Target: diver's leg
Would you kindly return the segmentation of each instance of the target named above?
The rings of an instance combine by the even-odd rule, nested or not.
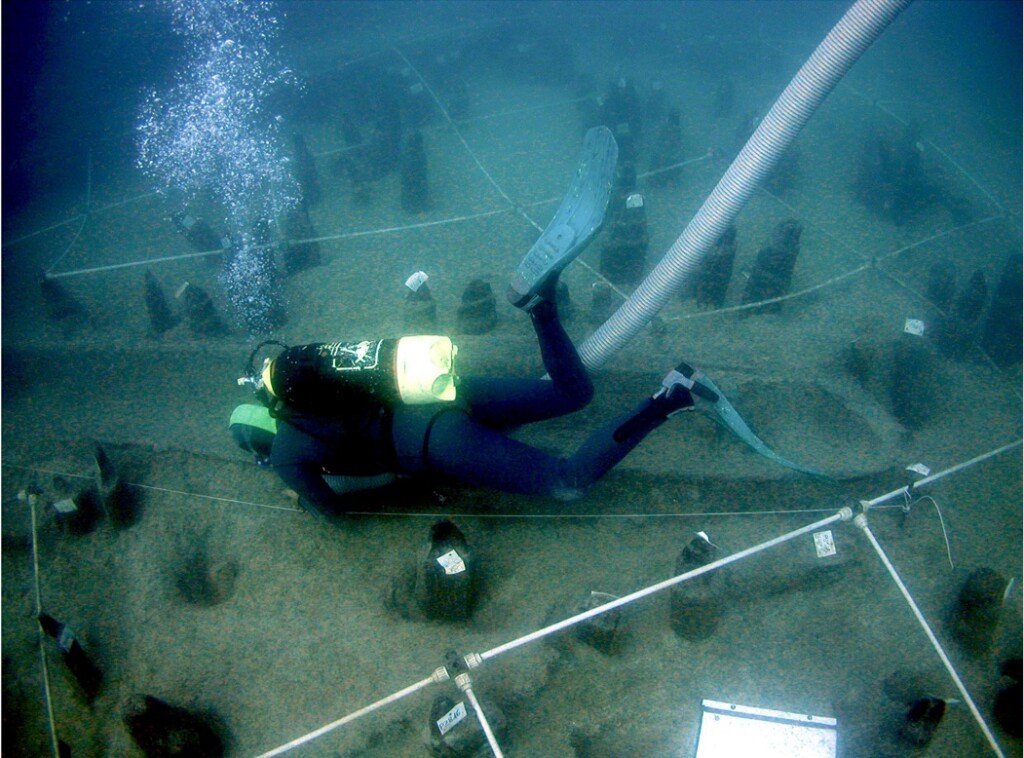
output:
[[[395,437],[399,463],[410,473],[429,471],[455,477],[466,483],[511,492],[548,495],[564,499],[571,499],[580,495],[583,489],[604,475],[672,414],[692,407],[693,401],[688,391],[681,387],[673,387],[646,399],[632,411],[593,433],[571,457],[559,459],[483,425],[461,409],[451,408],[432,416],[426,428],[406,424],[396,413]],[[412,454],[403,454],[399,444],[401,438],[415,444],[405,446]]]
[[[574,345],[561,324],[553,298],[556,278],[541,299],[529,311],[532,323],[536,332],[544,366],[551,378],[547,380],[511,379],[479,377],[464,377],[459,387],[460,395],[471,407],[475,418],[484,424],[497,427],[511,427],[565,415],[584,408],[593,397],[593,385]]]
[[[395,445],[398,462],[403,471],[410,473],[435,473],[453,477],[467,484],[523,494],[555,494],[559,489],[563,464],[559,459],[530,446],[511,439],[495,429],[484,426],[462,409],[453,407],[434,414],[427,424],[411,415],[396,414],[394,428]]]
[[[561,485],[565,491],[580,491],[599,479],[615,466],[645,438],[674,414],[693,407],[692,397],[685,389],[678,388],[672,393],[662,393],[646,399],[630,412],[599,429],[588,437],[575,453],[564,460]]]

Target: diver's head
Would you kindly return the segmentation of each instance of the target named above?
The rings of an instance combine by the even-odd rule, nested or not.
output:
[[[236,443],[242,449],[253,454],[259,466],[269,466],[273,441],[277,431],[277,421],[271,417],[269,410],[263,406],[248,404],[236,406],[230,417],[229,428]]]

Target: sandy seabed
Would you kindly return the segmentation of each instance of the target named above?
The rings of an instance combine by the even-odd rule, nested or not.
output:
[[[35,484],[52,500],[55,473],[79,482],[91,475],[91,440],[101,441],[139,502],[139,520],[121,531],[106,521],[84,537],[62,533],[49,506],[37,513],[38,580],[45,609],[73,627],[106,675],[104,689],[86,706],[49,640],[44,641],[57,732],[77,756],[139,755],[120,721],[130,697],[143,693],[214,715],[227,733],[229,755],[255,756],[429,676],[449,650],[480,653],[570,614],[590,590],[622,595],[671,576],[679,552],[699,530],[728,554],[831,515],[842,505],[892,491],[913,480],[904,467],[921,462],[938,471],[1020,439],[1020,366],[999,370],[977,353],[957,362],[942,357],[920,387],[932,397],[930,418],[913,433],[897,422],[888,399],[889,354],[906,318],[928,316],[923,293],[932,261],[954,259],[963,278],[980,267],[994,284],[1006,255],[1020,252],[1020,218],[1004,216],[1000,207],[1020,207],[1020,145],[971,117],[974,105],[890,78],[885,93],[869,91],[891,47],[868,55],[801,133],[799,178],[781,199],[760,192],[738,218],[740,251],[727,305],[739,304],[744,273],[778,221],[796,216],[805,226],[794,291],[827,282],[875,259],[877,266],[785,303],[779,314],[707,314],[674,297],[654,323],[596,374],[597,397],[585,412],[522,431],[523,440],[567,452],[604,418],[637,402],[682,357],[706,370],[771,446],[787,457],[830,474],[826,480],[800,476],[759,458],[697,413],[673,418],[580,501],[566,504],[430,482],[383,496],[339,529],[298,511],[272,473],[255,468],[234,449],[224,427],[231,407],[247,398],[235,385],[251,345],[242,334],[201,342],[179,327],[158,341],[148,337],[140,266],[61,279],[90,312],[88,323],[73,327],[45,322],[32,277],[64,250],[59,272],[183,254],[187,246],[165,219],[174,209],[131,176],[97,176],[88,217],[4,248],[3,465],[3,641],[5,713],[13,712],[26,755],[48,752],[47,718],[41,693],[30,518],[16,492]],[[935,696],[962,699],[867,540],[849,523],[831,526],[843,562],[834,570],[817,567],[809,535],[725,569],[710,587],[722,615],[714,635],[695,643],[673,634],[667,592],[624,609],[613,654],[599,653],[569,633],[511,651],[474,672],[475,691],[505,714],[505,753],[526,756],[692,756],[697,742],[701,698],[836,717],[844,756],[882,755],[884,715],[900,710],[883,684],[897,670],[921,676]],[[353,208],[347,183],[320,164],[326,199],[311,215],[320,235],[400,227],[497,211],[493,216],[322,242],[324,264],[287,280],[290,321],[276,337],[288,343],[399,334],[404,279],[419,268],[429,272],[442,331],[453,330],[461,290],[472,278],[483,278],[498,292],[537,232],[510,209],[467,153],[456,128],[495,182],[543,227],[572,171],[582,129],[570,89],[481,72],[468,80],[472,116],[453,125],[438,117],[425,129],[433,207],[420,218],[401,213],[396,177],[381,181],[368,208]],[[1021,574],[1021,455],[1016,448],[929,486],[909,508],[873,512],[870,525],[938,635],[983,713],[989,714],[1002,658],[1020,648],[1021,584],[1012,586],[991,652],[972,657],[953,644],[945,620],[958,588],[971,570],[991,566],[1009,580]],[[856,204],[850,189],[863,134],[889,117],[870,102],[884,94],[890,108],[943,124],[928,139],[959,148],[960,173],[935,151],[926,152],[928,169],[971,202],[972,226],[958,231],[942,210],[929,210],[899,228]],[[384,608],[392,583],[421,558],[432,521],[447,516],[460,525],[479,562],[481,596],[471,620],[456,624],[404,620]],[[423,756],[431,699],[453,685],[439,684],[293,751],[308,756]],[[686,156],[700,159],[733,124],[710,118],[707,81],[683,63],[662,58],[636,64],[637,82],[664,81],[669,102],[682,106]],[[527,318],[502,302],[494,333],[460,339],[462,370],[535,375],[541,369]],[[653,266],[713,187],[725,166],[705,158],[687,166],[678,187],[646,187]],[[234,578],[224,602],[205,608],[185,601],[177,586],[198,549]],[[965,705],[952,705],[924,756],[983,755],[988,746]],[[600,236],[565,275],[575,306],[568,330],[581,342],[592,332],[590,293],[603,240]],[[186,279],[206,288],[224,309],[213,266],[188,258],[149,267],[169,291]],[[37,205],[7,226],[28,233],[87,210],[72,191]],[[755,69],[737,68],[737,100],[753,109],[778,89]],[[578,41],[577,59],[602,81],[611,76],[615,56],[596,39]],[[878,360],[858,382],[845,370],[844,351],[854,342],[870,346]],[[319,123],[304,130],[315,154],[338,147],[341,129]],[[1020,743],[997,731],[1007,755],[1021,755]]]

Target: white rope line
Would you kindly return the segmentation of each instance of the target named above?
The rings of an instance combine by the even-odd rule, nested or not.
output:
[[[983,225],[1002,218],[1002,215],[992,215],[978,221],[971,222],[939,232],[914,242],[896,250],[877,257],[876,260],[882,261],[899,255],[902,253],[946,236],[954,234],[976,226]]]
[[[449,510],[444,511],[465,519],[528,520],[598,520],[607,519],[728,517],[733,516],[769,516],[831,513],[832,509],[798,509],[792,510],[775,509],[738,512],[719,511],[715,512],[629,513],[619,514],[599,513],[565,514],[464,513],[456,513]],[[131,482],[125,482],[128,486],[191,498],[276,510],[281,510],[305,514],[305,509],[273,505],[224,497],[207,495],[176,489]],[[356,516],[396,518],[437,518],[439,514],[427,512],[351,511],[347,515]],[[75,474],[39,467],[3,462],[0,466],[9,468],[77,479],[93,479],[92,475]],[[896,508],[901,506],[882,506]]]
[[[566,100],[503,111],[496,112],[489,114],[480,116],[476,116],[453,120],[454,123],[463,124],[511,116],[534,111],[549,109],[559,108],[585,101],[592,98],[585,96]]]
[[[81,223],[77,231],[71,241],[65,249],[50,265],[46,270],[45,275],[49,276],[52,270],[72,249],[78,240],[89,218],[89,214],[83,214],[81,217]]]
[[[470,157],[494,188],[509,205],[518,210],[518,206],[504,191],[479,160],[448,113],[442,102],[420,73],[412,64],[399,48],[393,47],[394,51],[406,64],[419,80],[422,85],[432,97],[435,103]],[[523,214],[530,223],[534,223],[529,217]]]
[[[996,755],[1003,757],[1003,752],[957,672],[950,661],[942,646],[881,546],[869,528],[864,514],[860,514],[854,521],[868,539],[920,625],[949,674]]]
[[[871,264],[865,264],[818,284],[793,293],[756,302],[719,309],[695,312],[678,316],[665,317],[662,321],[669,322],[682,321],[761,308],[767,305],[802,297],[815,291],[829,287],[864,271],[872,268]]]
[[[701,162],[708,160],[712,157],[709,150],[705,155],[689,159],[660,168],[637,174],[637,179],[644,179],[683,167],[689,165]]]
[[[91,215],[104,212],[109,210],[131,204],[155,196],[159,196],[165,193],[160,190],[154,190],[122,200],[110,203],[91,210]]]
[[[132,482],[124,482],[126,486],[155,491],[182,496],[186,498],[194,498],[232,504],[248,506],[273,510],[280,510],[301,513],[306,513],[300,508],[271,505],[263,503],[248,501],[225,497],[208,495],[152,485]],[[1,462],[0,467],[12,468],[63,477],[88,480],[93,479],[93,475],[86,475],[70,473],[39,467],[28,466],[6,462]]]
[[[34,586],[35,596],[35,610],[37,638],[43,684],[44,697],[53,758],[59,758],[60,753],[53,706],[48,664],[45,649],[45,636],[38,620],[43,611],[38,550],[38,537],[36,503],[36,496],[28,493],[26,499],[30,512]]]
[[[816,285],[785,295],[757,302],[718,309],[666,317],[662,321],[673,322],[707,317],[759,308],[771,304],[801,297],[823,288],[829,287],[864,271],[876,268],[877,263],[894,257],[904,252],[936,240],[980,225],[989,223],[1003,217],[994,215],[983,219],[942,231],[890,252],[876,257],[871,261]],[[919,297],[924,297],[883,269],[877,269],[889,277],[896,283]],[[823,233],[848,249],[853,250],[846,242],[834,236],[826,230],[822,229]],[[772,193],[767,193],[771,197],[778,199]]]
[[[915,504],[919,502],[930,501],[934,507],[938,517],[946,548],[948,561],[951,569],[955,569],[954,563],[952,558],[951,547],[944,519],[940,508],[935,498],[929,495],[919,498],[915,501],[911,501],[908,493],[906,507],[908,511]]]
[[[294,245],[346,239],[408,231],[423,228],[458,223],[507,213],[512,209],[502,209],[469,215],[392,227],[293,240],[285,240],[283,244]],[[181,260],[225,254],[226,250],[222,248],[214,250],[148,259],[81,269],[50,274],[51,278],[69,277],[73,276]],[[262,249],[273,247],[272,244],[254,246],[250,249]]]
[[[12,241],[6,242],[2,245],[5,248],[11,247],[27,240],[45,233],[71,224],[86,216],[86,214],[78,214],[66,220],[58,222],[42,229],[22,236]]]

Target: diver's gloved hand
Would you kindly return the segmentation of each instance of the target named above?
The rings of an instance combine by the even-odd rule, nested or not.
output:
[[[672,413],[694,407],[694,397],[713,403],[717,402],[719,398],[717,393],[701,381],[705,375],[701,371],[682,361],[678,366],[667,374],[662,381],[662,387],[651,399],[656,401],[660,400],[664,403],[670,405],[674,403],[680,405]]]

